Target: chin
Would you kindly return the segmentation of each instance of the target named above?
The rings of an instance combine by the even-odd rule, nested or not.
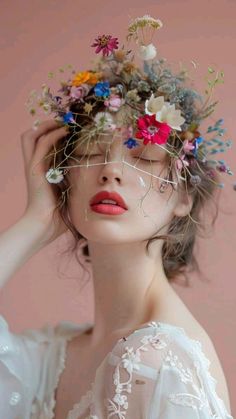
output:
[[[128,240],[130,231],[127,231],[127,226],[122,226],[117,223],[112,222],[109,220],[93,220],[88,217],[87,221],[83,220],[83,222],[75,222],[73,223],[77,231],[84,236],[87,240],[106,243],[109,244],[114,243],[114,244],[121,240],[123,242]]]

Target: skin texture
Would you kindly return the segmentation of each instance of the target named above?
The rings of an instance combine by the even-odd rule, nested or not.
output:
[[[90,343],[94,346],[109,335],[112,331],[122,328],[129,328],[144,323],[162,302],[166,295],[172,291],[164,272],[161,254],[162,241],[158,241],[150,246],[150,255],[146,255],[145,248],[148,239],[164,226],[162,233],[168,232],[166,224],[170,222],[174,215],[184,216],[191,210],[191,199],[184,194],[172,189],[170,184],[164,193],[159,192],[160,180],[127,165],[122,165],[122,144],[124,140],[121,134],[117,134],[110,144],[107,162],[116,161],[110,164],[92,165],[104,161],[104,154],[90,159],[90,167],[74,167],[69,174],[72,187],[70,193],[70,206],[69,211],[71,220],[80,233],[87,239],[91,257],[94,285],[95,321]],[[122,196],[128,206],[128,210],[123,215],[115,216],[94,213],[90,208],[89,199],[101,190],[116,191]],[[165,153],[159,147],[159,161],[155,167],[155,173],[165,170]],[[152,167],[149,162],[140,162],[139,167],[150,172]],[[157,146],[153,145],[147,145],[151,152],[155,147],[155,159]],[[117,123],[121,115],[116,114],[114,118]],[[132,165],[136,163],[134,159]]]
[[[188,214],[192,205],[191,198],[185,194],[168,186],[164,193],[159,192],[160,180],[122,163],[123,153],[122,148],[123,138],[118,134],[115,141],[111,142],[107,159],[108,164],[96,164],[104,162],[105,151],[89,160],[90,167],[75,167],[69,171],[70,185],[69,215],[71,220],[79,232],[87,239],[92,266],[94,290],[94,323],[88,334],[84,333],[68,342],[65,368],[60,378],[56,394],[56,419],[63,419],[72,407],[89,389],[97,369],[107,354],[121,336],[127,336],[145,323],[154,320],[160,321],[183,327],[190,338],[201,341],[206,355],[212,362],[210,371],[218,383],[218,393],[230,411],[228,392],[225,377],[214,347],[206,332],[193,316],[169,283],[164,271],[161,253],[162,241],[157,241],[150,245],[149,256],[145,250],[147,239],[154,235],[162,228],[161,234],[167,232],[168,224],[174,215],[181,217]],[[101,190],[116,191],[122,196],[129,208],[126,212],[118,216],[99,214],[90,210],[89,200]],[[156,174],[161,173],[164,178],[165,173],[164,152],[160,150],[160,162],[155,166]],[[151,173],[150,163],[140,163],[139,167]],[[134,165],[131,154],[125,159]]]

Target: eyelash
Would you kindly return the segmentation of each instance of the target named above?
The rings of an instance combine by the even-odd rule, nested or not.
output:
[[[102,156],[98,154],[90,155],[82,154],[84,155],[76,155],[76,157],[91,157],[89,158],[97,156]]]
[[[157,160],[145,159],[138,157],[133,157],[135,158],[143,161],[150,162],[160,162]]]

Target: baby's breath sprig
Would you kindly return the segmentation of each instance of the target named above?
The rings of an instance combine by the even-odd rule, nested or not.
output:
[[[132,37],[136,43],[140,39],[144,46],[151,42],[154,34],[155,30],[160,29],[163,25],[163,24],[160,19],[155,19],[148,15],[144,15],[143,17],[139,17],[133,20],[131,24],[128,27],[128,35],[127,35],[125,40],[130,41]],[[140,34],[141,31],[141,36]]]

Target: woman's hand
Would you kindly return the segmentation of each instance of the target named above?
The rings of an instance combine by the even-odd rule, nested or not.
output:
[[[29,219],[34,223],[38,223],[42,228],[42,235],[48,244],[66,231],[68,228],[62,220],[57,210],[53,219],[53,213],[56,206],[56,199],[52,189],[54,186],[47,181],[45,175],[49,168],[49,162],[45,157],[57,142],[68,134],[68,132],[65,126],[59,127],[58,121],[52,120],[48,120],[40,123],[36,130],[32,128],[22,133],[21,140],[24,163],[25,174],[27,185],[27,195],[28,199],[26,208],[23,217]]]

